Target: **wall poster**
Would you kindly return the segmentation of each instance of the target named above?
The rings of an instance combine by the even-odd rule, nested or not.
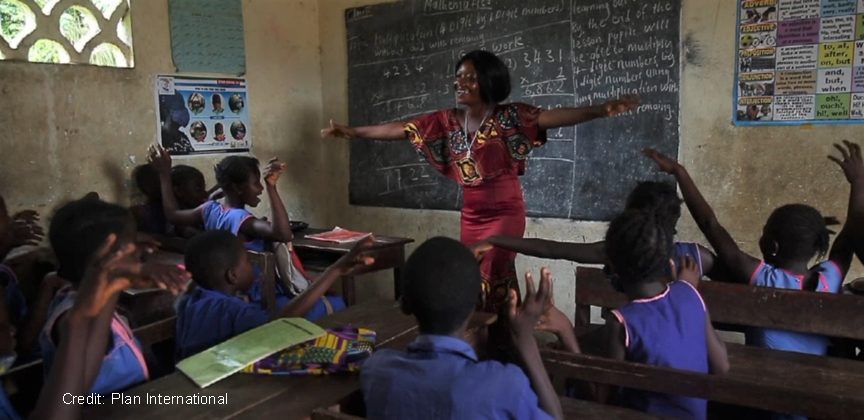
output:
[[[733,121],[737,125],[852,123],[864,122],[864,0],[737,0],[739,4],[738,13],[737,61]]]
[[[233,78],[199,77],[172,75],[157,75],[155,84],[159,129],[159,143],[174,156],[226,153],[246,153],[251,149],[252,137],[247,104],[247,87],[245,79]]]

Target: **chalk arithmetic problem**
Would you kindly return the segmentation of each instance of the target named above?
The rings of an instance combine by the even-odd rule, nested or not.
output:
[[[646,145],[677,156],[679,117],[680,0],[409,0],[346,10],[348,40],[350,124],[356,126],[402,121],[440,109],[456,107],[452,85],[455,62],[466,52],[481,48],[498,54],[509,68],[514,89],[509,99],[545,108],[598,104],[631,93],[638,93],[644,103],[631,115],[548,131],[549,143],[534,150],[522,181],[529,216],[608,221],[623,205],[626,195],[639,180],[657,178],[656,170],[639,154]],[[462,207],[459,187],[436,172],[413,149],[407,141],[351,141],[350,202],[355,205],[456,210]]]

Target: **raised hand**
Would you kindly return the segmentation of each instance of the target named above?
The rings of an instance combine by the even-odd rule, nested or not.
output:
[[[148,159],[150,163],[159,174],[170,174],[172,163],[172,159],[169,152],[159,145],[155,145],[151,144],[148,149]]]
[[[17,214],[13,221],[12,228],[12,247],[15,248],[22,246],[29,245],[35,246],[40,244],[44,237],[44,230],[38,223],[38,214],[35,220],[24,218],[18,218]]]
[[[187,289],[187,284],[191,277],[190,273],[176,266],[168,264],[146,263],[141,266],[139,277],[138,275],[131,278],[131,286],[138,288],[143,288],[156,287],[161,289],[170,291],[174,296]]]
[[[353,128],[346,126],[335,124],[330,119],[330,127],[321,130],[321,137],[330,137],[350,139],[356,137],[356,132]]]
[[[474,244],[470,248],[474,255],[477,260],[480,261],[484,258],[486,253],[492,250],[495,247],[488,242],[484,240]]]
[[[631,111],[637,108],[642,103],[638,96],[634,95],[626,95],[619,99],[607,102],[602,105],[603,109],[604,117],[613,117],[623,113]]]
[[[339,270],[341,276],[345,276],[350,275],[363,267],[374,264],[375,259],[369,255],[370,252],[375,245],[375,237],[371,235],[356,243],[349,252],[341,257],[333,266]]]
[[[838,144],[833,145],[842,154],[842,160],[829,155],[828,158],[839,165],[847,179],[851,183],[864,180],[864,162],[862,162],[862,155],[860,145],[844,140],[842,141],[846,148]]]
[[[572,330],[573,327],[566,315],[555,306],[552,306],[540,316],[539,322],[534,329],[552,332],[557,335],[565,333],[568,329]]]
[[[522,338],[531,337],[533,331],[550,300],[552,285],[551,274],[546,267],[541,269],[541,277],[539,289],[535,289],[533,278],[530,272],[525,274],[526,294],[521,306],[517,306],[517,294],[512,288],[509,292],[508,301],[509,306],[507,315],[510,321],[511,330],[515,338]]]
[[[132,242],[119,250],[111,250],[117,239],[116,234],[111,234],[106,239],[100,249],[91,257],[79,287],[78,295],[71,311],[86,318],[94,318],[100,314],[114,295],[129,287],[133,278],[140,275],[141,263],[135,255],[136,247]]]
[[[275,186],[279,178],[286,168],[288,166],[283,162],[279,161],[279,159],[273,156],[268,162],[263,173],[264,178],[266,183],[271,186]]]
[[[693,257],[689,256],[681,256],[677,277],[678,280],[682,280],[695,285],[701,280],[698,265]]]
[[[681,167],[679,163],[673,159],[665,155],[654,149],[646,148],[643,152],[644,155],[655,161],[658,166],[659,171],[674,175]]]

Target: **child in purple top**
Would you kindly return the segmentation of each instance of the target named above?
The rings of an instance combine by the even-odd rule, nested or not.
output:
[[[604,250],[605,242],[584,243],[562,242],[540,239],[532,239],[501,236],[493,236],[476,244],[471,247],[478,259],[482,259],[486,252],[495,247],[539,258],[566,260],[582,264],[605,264]],[[639,183],[629,195],[625,205],[625,210],[631,209],[644,210],[657,208],[668,214],[666,219],[670,225],[669,229],[674,231],[681,214],[681,201],[673,184],[653,181],[645,181]],[[687,242],[676,242],[673,251],[673,259],[677,265],[678,257],[691,256],[697,262],[700,277],[704,275],[710,277],[721,272],[723,268],[716,265],[713,253],[699,244]],[[671,274],[671,268],[666,274]]]
[[[677,281],[671,279],[667,272],[673,247],[673,232],[669,229],[662,212],[628,210],[612,221],[607,232],[605,251],[609,266],[620,289],[630,300],[630,304],[611,312],[614,316],[607,319],[606,328],[611,358],[703,373],[725,374],[729,367],[725,345],[716,333],[702,299],[692,283],[698,282],[698,268],[692,257],[683,257]],[[707,402],[702,399],[627,389],[623,389],[617,396],[618,402],[627,407],[663,416],[701,420],[706,418]]]
[[[779,207],[768,218],[759,241],[762,258],[754,257],[740,250],[736,242],[720,223],[683,166],[654,150],[648,149],[645,154],[657,163],[660,171],[674,175],[678,181],[685,201],[697,224],[717,253],[718,260],[723,262],[732,275],[727,281],[752,284],[758,286],[829,293],[838,293],[852,260],[852,238],[861,234],[852,230],[858,225],[849,219],[830,248],[829,261],[810,267],[810,261],[815,257],[823,257],[829,248],[829,232],[824,218],[815,208],[801,204],[790,204]],[[747,343],[774,349],[825,355],[829,340],[816,336],[786,331],[755,329],[747,334]],[[830,158],[840,165],[852,187],[848,218],[853,218],[864,209],[864,196],[861,189],[864,184],[864,167],[859,146],[845,141],[848,151],[836,144],[844,159]],[[773,419],[803,419],[805,417],[774,413]]]

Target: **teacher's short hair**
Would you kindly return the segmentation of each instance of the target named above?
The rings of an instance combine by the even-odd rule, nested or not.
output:
[[[479,85],[482,100],[487,103],[499,103],[505,100],[510,95],[511,89],[511,84],[509,71],[505,64],[494,54],[487,51],[479,50],[475,50],[464,55],[456,64],[455,71],[466,61],[471,61],[475,68]]]
[[[405,310],[416,317],[420,332],[424,334],[449,335],[457,330],[471,315],[478,301],[481,290],[481,278],[479,264],[471,251],[464,245],[453,239],[442,237],[435,237],[425,242],[415,250],[406,263],[401,281],[402,285],[402,303]]]

